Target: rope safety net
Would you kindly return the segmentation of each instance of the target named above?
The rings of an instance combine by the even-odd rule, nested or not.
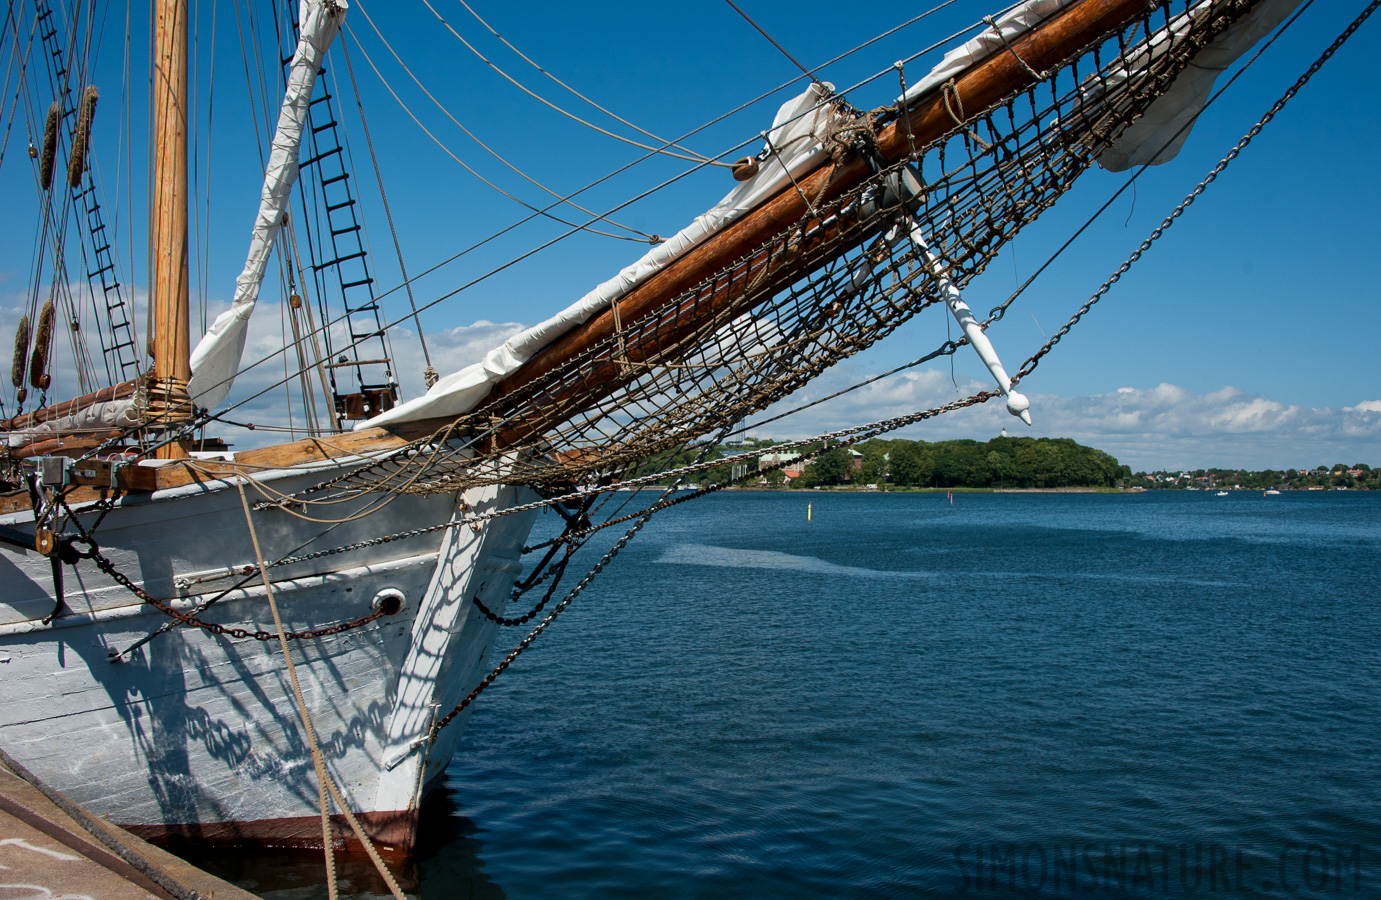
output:
[[[1225,0],[1180,16],[1162,4],[1039,73],[1017,56],[1029,84],[984,109],[968,109],[952,81],[940,91],[948,129],[923,145],[908,134],[900,159],[883,163],[876,136],[885,125],[910,128],[894,107],[852,115],[853,121],[836,131],[829,179],[814,197],[793,186],[807,212],[731,264],[640,317],[616,316],[613,331],[538,376],[389,456],[296,494],[293,503],[339,499],[342,492],[437,493],[501,483],[539,487],[584,484],[731,425],[785,397],[833,365],[878,341],[941,298],[945,278],[962,288],[979,275],[1009,239],[1053,204],[1169,85],[1200,49],[1252,8],[1249,0]],[[834,197],[834,176],[858,156],[871,163],[872,175]],[[1163,34],[1149,54],[1137,35]]]

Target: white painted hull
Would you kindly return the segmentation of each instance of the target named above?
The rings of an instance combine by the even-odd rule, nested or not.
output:
[[[6,546],[0,553],[0,745],[46,781],[89,809],[149,837],[232,844],[321,845],[316,780],[277,641],[238,639],[191,627],[173,628],[116,663],[109,659],[157,629],[168,618],[99,572],[89,559],[66,569],[66,612],[47,627],[39,622],[53,607],[50,561]],[[285,630],[307,630],[369,614],[380,591],[402,592],[402,610],[342,634],[289,642],[326,763],[353,809],[386,848],[407,853],[425,787],[438,780],[453,752],[462,720],[443,730],[435,745],[418,745],[438,711],[447,712],[481,680],[497,627],[473,607],[475,595],[494,611],[505,607],[535,513],[530,511],[343,553],[270,570]],[[224,576],[228,568],[252,565],[255,559],[237,489],[220,484],[164,491],[114,509],[96,532],[103,554],[144,589],[184,610],[237,584],[245,575]],[[305,553],[450,520],[459,506],[455,494],[402,497],[361,520],[327,529],[272,508],[254,513],[264,556],[279,559],[318,534]],[[273,632],[272,617],[258,573],[201,615],[210,622]],[[523,489],[490,487],[467,492],[464,505],[482,511],[532,499]],[[318,474],[277,473],[275,489],[292,490],[320,479]],[[324,508],[337,517],[380,497]],[[5,524],[21,529],[25,516],[10,516]]]

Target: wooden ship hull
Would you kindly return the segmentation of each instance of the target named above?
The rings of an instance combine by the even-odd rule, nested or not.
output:
[[[8,687],[0,718],[6,750],[38,776],[90,810],[159,842],[320,848],[322,840],[316,783],[278,643],[186,626],[157,633],[167,616],[92,566],[66,579],[63,613],[44,625],[56,599],[50,560],[35,551],[0,547],[5,602],[0,605],[0,670]],[[412,847],[418,806],[443,775],[461,729],[446,729],[435,743],[423,742],[438,710],[450,710],[483,676],[498,626],[473,606],[477,597],[492,610],[503,610],[521,566],[519,559],[535,510],[385,543],[371,541],[382,533],[404,531],[536,498],[524,489],[485,487],[466,492],[400,497],[386,509],[334,529],[331,547],[366,542],[366,547],[269,569],[288,632],[357,619],[384,605],[393,611],[357,629],[293,642],[298,672],[325,764],[379,849],[406,854]],[[123,572],[136,573],[139,586],[185,612],[224,592],[199,618],[228,626],[272,622],[238,490],[229,482],[203,477],[120,502],[101,525],[101,552]],[[259,541],[277,555],[300,545],[309,554],[322,527],[273,510],[254,513]],[[276,490],[293,491],[351,464],[338,457],[262,473],[256,477]],[[33,527],[27,510],[0,517],[7,529]],[[337,838],[346,843],[351,830],[340,823]]]
[[[556,503],[649,457],[729,428],[895,328],[931,302],[947,305],[999,388],[964,403],[1001,398],[1026,422],[1026,405],[958,291],[1008,239],[1050,205],[1163,93],[1192,56],[1262,8],[1272,16],[1252,26],[1268,29],[1293,7],[1291,0],[1214,0],[1174,21],[1150,0],[1038,0],[974,41],[909,92],[861,145],[823,146],[857,124],[819,82],[795,101],[828,114],[792,139],[801,150],[790,162],[769,145],[757,194],[710,229],[703,228],[610,294],[596,292],[419,397],[352,432],[235,454],[233,460],[193,459],[175,449],[117,471],[80,447],[74,465],[33,473],[30,494],[0,498],[0,673],[6,686],[0,713],[0,744],[25,766],[87,808],[156,841],[320,847],[318,780],[277,635],[266,630],[273,619],[265,571],[289,631],[332,630],[292,642],[305,700],[326,769],[379,848],[406,855],[413,845],[419,804],[443,775],[462,729],[433,727],[485,681],[499,614],[510,600],[541,493]],[[185,346],[168,348],[148,388],[149,425],[168,429],[186,400],[191,371]],[[973,194],[961,168],[927,171],[925,149],[950,143],[973,153]],[[81,528],[45,540],[33,502],[51,512],[53,497],[69,503]],[[1073,64],[1102,41],[1117,49],[1107,77],[1091,87]],[[1005,130],[984,111],[1029,98],[1032,124]],[[431,470],[380,467],[382,457],[410,449],[445,462]],[[1179,30],[1173,43],[1138,56],[1133,43],[1162,22]],[[352,479],[326,513],[305,498],[316,486]],[[56,460],[67,438],[46,435],[23,453]],[[867,307],[864,285],[895,285],[895,300]],[[80,534],[95,532],[109,570],[89,562]],[[389,479],[409,470],[427,489],[397,493]],[[1037,109],[1034,93],[1063,76],[1060,98]],[[817,297],[795,287],[835,263]],[[1008,212],[980,217],[978,200],[1009,203]],[[167,313],[169,321],[186,317],[184,245],[182,305]],[[949,206],[972,201],[971,216],[949,216]],[[118,483],[125,490],[106,508],[101,496]],[[332,840],[349,844],[350,830],[337,823]],[[193,612],[199,622],[161,627]]]

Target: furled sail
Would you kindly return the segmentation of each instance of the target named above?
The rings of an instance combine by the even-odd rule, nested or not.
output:
[[[405,424],[416,451],[392,455],[332,482],[335,488],[430,493],[491,484],[578,485],[737,422],[788,395],[834,364],[879,341],[920,311],[968,285],[1018,231],[1048,209],[1195,64],[1196,56],[1266,0],[1190,0],[1185,28],[1170,10],[1141,0],[1033,0],[998,17],[908,92],[908,102],[878,108],[815,137],[844,151],[794,178],[718,235],[669,260],[615,300],[589,298],[444,383],[422,403],[453,387],[453,407],[410,405],[369,424]],[[492,377],[513,364],[507,350],[532,354],[509,375]],[[1013,385],[994,370],[1002,394]]]
[[[789,184],[792,178],[815,167],[828,155],[824,144],[842,118],[828,98],[833,86],[814,82],[805,92],[783,104],[777,113],[764,152],[766,158],[756,175],[740,184],[712,208],[683,229],[555,316],[526,330],[489,352],[483,359],[440,380],[426,394],[357,425],[357,429],[466,413],[482,400],[493,386],[574,326],[581,324],[666,266],[751,211]]]
[[[525,331],[489,352],[482,360],[442,379],[425,395],[356,426],[361,428],[464,415],[490,395],[490,390],[566,332],[584,322],[719,231],[738,220],[819,162],[840,116],[819,84],[780,107],[766,151],[769,164],[692,224],[557,315]],[[1257,9],[1220,35],[1196,57],[1195,63],[1176,77],[1170,91],[1098,158],[1105,167],[1118,170],[1153,157],[1156,164],[1174,158],[1190,129],[1174,133],[1198,115],[1218,74],[1255,42],[1275,28],[1300,0],[1262,0]],[[989,27],[946,54],[936,66],[898,98],[898,105],[909,105],[947,88],[957,77],[998,54],[1014,53],[1015,42],[1074,5],[1077,0],[1028,0],[987,21]],[[1215,0],[1203,0],[1128,54],[1122,69],[1103,74],[1097,86],[1106,91],[1109,80],[1122,84],[1149,70],[1173,44],[1177,45],[1198,19],[1214,14]]]
[[[1179,75],[1169,89],[1097,159],[1101,166],[1117,173],[1145,164],[1157,165],[1173,159],[1179,152],[1208,100],[1217,78],[1244,53],[1277,27],[1298,6],[1301,0],[1262,0],[1253,10],[1226,30],[1196,55],[1193,65]],[[1124,77],[1134,77],[1144,71],[1160,51],[1191,26],[1193,17],[1208,10],[1206,3],[1181,15],[1171,27],[1160,33],[1144,47],[1140,60],[1135,62]]]
[[[326,53],[344,19],[347,0],[302,0],[299,9],[299,38],[266,169],[261,201],[244,270],[237,280],[232,306],[215,320],[192,353],[189,392],[194,403],[210,409],[224,400],[231,388],[244,350],[248,321],[255,307],[272,247],[282,227],[290,193],[298,177],[298,156],[316,79]]]
[[[1028,0],[1011,8],[1005,13],[990,21],[990,27],[962,45],[947,52],[938,64],[899,98],[900,102],[910,103],[941,87],[973,66],[1010,46],[1016,40],[1065,8],[1074,4],[1077,0]]]

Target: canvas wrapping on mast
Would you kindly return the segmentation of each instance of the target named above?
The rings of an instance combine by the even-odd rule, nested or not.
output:
[[[189,394],[196,405],[207,408],[218,406],[228,395],[240,365],[246,340],[248,321],[254,310],[273,245],[281,230],[290,195],[299,174],[298,156],[316,79],[326,52],[339,30],[348,5],[346,0],[302,0],[299,7],[299,38],[266,168],[261,200],[244,269],[237,280],[231,307],[217,318],[192,352]]]
[[[465,414],[482,402],[493,385],[511,374],[547,346],[728,225],[737,221],[825,159],[824,143],[842,115],[828,102],[826,88],[815,84],[780,108],[769,136],[768,159],[759,172],[677,234],[555,316],[507,340],[477,362],[442,379],[424,395],[359,424],[356,429]],[[1167,146],[1168,137],[1199,114],[1218,75],[1292,11],[1301,0],[1263,0],[1258,8],[1220,35],[1196,57],[1195,62],[1098,161],[1113,172],[1142,162],[1163,163],[1175,157],[1187,136],[1188,128]],[[1027,0],[993,20],[987,29],[952,51],[898,100],[909,104],[933,92],[969,68],[1008,48],[1013,41],[1079,0]],[[1214,1],[1204,0],[1143,44],[1143,67],[1156,58],[1157,50]],[[1133,78],[1139,71],[1132,67],[1124,75]]]
[[[24,428],[8,432],[5,437],[10,448],[15,449],[46,438],[85,432],[101,432],[137,428],[143,423],[136,399],[126,398],[93,403],[69,415],[56,417]]]

